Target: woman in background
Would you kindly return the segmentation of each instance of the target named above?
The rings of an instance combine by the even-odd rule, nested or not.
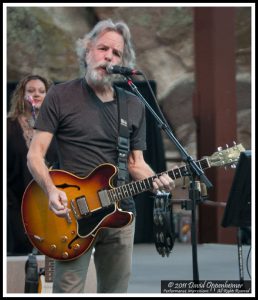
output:
[[[8,255],[22,255],[30,253],[33,248],[27,237],[22,223],[21,208],[22,197],[24,192],[32,177],[27,167],[27,153],[33,133],[33,127],[42,103],[51,84],[46,78],[38,75],[28,75],[19,81],[11,97],[10,110],[7,116],[7,251]],[[57,154],[53,144],[47,154],[46,159],[49,165],[53,165],[57,160]]]

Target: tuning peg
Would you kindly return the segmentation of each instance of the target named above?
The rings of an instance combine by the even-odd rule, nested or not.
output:
[[[234,146],[236,146],[236,142],[234,140],[233,142]]]
[[[231,166],[231,168],[236,168],[236,164],[234,162]]]
[[[227,143],[226,146],[227,150],[229,147]]]
[[[220,146],[216,149],[218,149],[218,151],[222,151],[222,147]]]

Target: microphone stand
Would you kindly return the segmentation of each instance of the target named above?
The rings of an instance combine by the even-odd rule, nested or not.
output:
[[[191,187],[189,191],[189,197],[192,201],[191,209],[192,215],[191,234],[192,248],[193,270],[193,279],[195,283],[199,282],[199,276],[197,260],[197,252],[196,229],[196,205],[198,198],[200,195],[199,189],[197,188],[196,179],[199,178],[206,186],[208,188],[212,187],[211,183],[205,175],[202,169],[200,169],[196,163],[190,155],[186,151],[175,137],[172,132],[168,125],[163,121],[161,119],[138,90],[132,81],[131,77],[125,76],[127,83],[131,89],[140,99],[149,110],[155,118],[157,122],[159,127],[166,133],[171,141],[175,144],[181,155],[184,162],[186,162],[186,166],[189,173],[184,175],[189,175],[191,179]]]

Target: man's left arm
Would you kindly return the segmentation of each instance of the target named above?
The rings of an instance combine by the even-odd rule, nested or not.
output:
[[[128,169],[130,174],[134,180],[141,180],[155,175],[155,173],[151,168],[145,161],[143,156],[143,152],[140,150],[134,150],[130,152],[128,159]],[[153,181],[153,192],[157,192],[159,190],[170,192],[175,188],[175,182],[165,173],[160,176],[155,178]]]

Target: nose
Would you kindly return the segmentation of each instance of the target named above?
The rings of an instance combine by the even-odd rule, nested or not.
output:
[[[33,97],[36,98],[40,97],[40,92],[36,90],[35,91],[33,94]]]
[[[105,60],[110,61],[112,61],[113,55],[112,49],[108,49],[105,54]]]

